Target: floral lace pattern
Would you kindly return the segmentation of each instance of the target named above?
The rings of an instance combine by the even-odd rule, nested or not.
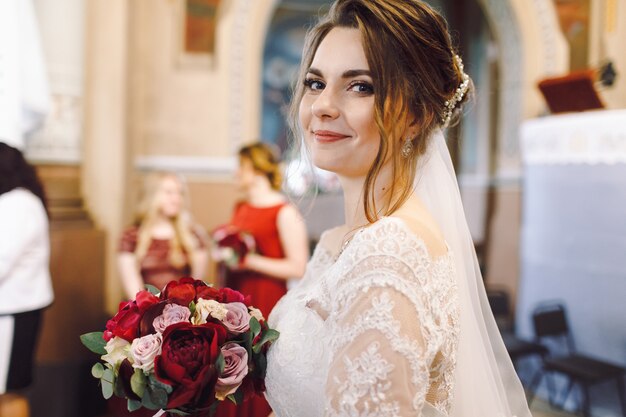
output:
[[[267,397],[278,417],[377,416],[419,415],[425,405],[430,405],[444,415],[448,414],[452,398],[455,357],[459,334],[458,315],[459,308],[452,253],[433,259],[429,254],[425,242],[414,234],[399,218],[386,217],[356,235],[336,261],[328,251],[318,245],[301,283],[284,297],[271,314],[269,323],[281,332],[281,337],[268,353]]]

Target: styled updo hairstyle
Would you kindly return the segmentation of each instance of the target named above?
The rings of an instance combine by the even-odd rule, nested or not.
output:
[[[258,142],[242,147],[239,151],[240,160],[244,158],[250,161],[255,171],[266,176],[274,190],[280,190],[282,186],[282,177],[279,158],[276,151],[268,144],[260,142]]]
[[[381,137],[381,142],[378,153],[367,175],[363,191],[365,213],[369,222],[375,222],[381,215],[389,215],[399,208],[411,194],[417,163],[416,159],[426,151],[428,139],[433,131],[446,123],[446,102],[452,99],[464,79],[464,74],[455,55],[447,25],[442,16],[422,1],[414,0],[336,0],[329,11],[307,34],[298,82],[295,88],[290,111],[291,126],[297,138],[303,138],[298,116],[299,105],[305,91],[303,81],[321,42],[334,27],[353,28],[360,31],[365,54],[373,80],[375,100],[375,118]],[[378,175],[388,158],[392,164],[393,178],[390,187],[391,203],[384,213],[375,205],[374,186]],[[410,155],[402,156],[401,151],[407,129],[415,123],[420,132],[411,141],[413,146]],[[455,115],[469,94],[464,94],[452,111]]]

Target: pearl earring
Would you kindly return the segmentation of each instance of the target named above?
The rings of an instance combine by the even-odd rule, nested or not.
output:
[[[408,137],[407,137],[404,142],[401,149],[401,156],[408,159],[411,155],[413,151],[413,147],[412,138]]]

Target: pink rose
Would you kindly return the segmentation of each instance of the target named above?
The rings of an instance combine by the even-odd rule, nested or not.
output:
[[[249,330],[250,315],[247,306],[240,302],[232,302],[224,305],[228,311],[225,318],[222,322],[230,333],[235,334],[240,334]]]
[[[221,351],[223,355],[225,363],[224,371],[218,379],[215,387],[216,393],[216,398],[223,401],[227,396],[236,392],[248,372],[248,357],[247,350],[243,347],[234,342],[230,342],[221,347]]]
[[[189,308],[176,304],[167,304],[163,310],[162,314],[156,317],[153,322],[153,325],[156,331],[162,334],[168,326],[176,323],[183,322],[189,322],[190,317],[191,313]]]
[[[142,369],[145,373],[152,371],[154,367],[154,358],[161,353],[162,337],[159,333],[144,336],[136,339],[132,342],[130,350],[133,360],[132,367]]]

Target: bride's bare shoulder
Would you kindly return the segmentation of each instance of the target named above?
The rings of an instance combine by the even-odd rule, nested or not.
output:
[[[318,244],[328,252],[332,254],[338,253],[341,247],[345,237],[346,233],[346,225],[342,225],[327,230],[322,233],[318,242]]]
[[[449,250],[444,237],[438,225],[433,217],[424,206],[418,203],[406,204],[390,216],[401,220],[411,232],[424,242],[431,257],[435,258],[446,255]]]

